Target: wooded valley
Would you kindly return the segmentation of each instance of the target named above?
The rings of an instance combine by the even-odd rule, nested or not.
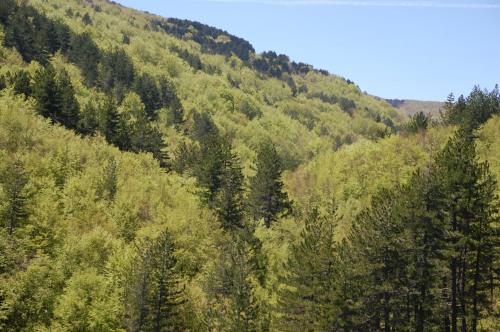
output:
[[[257,54],[248,41],[202,23],[156,16],[102,0],[0,0],[0,331],[498,331],[500,325],[499,272],[500,93],[497,87],[473,88],[468,96],[448,96],[440,115],[429,115],[423,110],[410,116],[361,90],[355,82],[271,51]]]

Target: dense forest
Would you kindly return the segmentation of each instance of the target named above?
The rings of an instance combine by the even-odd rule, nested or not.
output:
[[[475,86],[468,96],[448,95],[440,114],[432,116],[423,111],[407,116],[384,100],[363,92],[354,82],[270,51],[258,54],[248,41],[201,23],[138,12],[106,0],[0,0],[0,331],[353,331],[497,331],[500,324],[499,280],[500,212],[500,94],[497,86],[489,91]]]

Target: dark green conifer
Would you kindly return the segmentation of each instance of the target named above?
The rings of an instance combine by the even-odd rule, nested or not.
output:
[[[35,74],[33,88],[33,96],[36,101],[36,109],[39,114],[50,119],[55,123],[60,123],[63,118],[61,113],[62,105],[62,97],[59,89],[59,85],[56,79],[56,74],[53,66],[49,64],[45,67],[38,70]]]
[[[333,330],[336,310],[335,305],[335,285],[338,266],[338,258],[334,251],[334,223],[321,215],[317,209],[313,208],[308,214],[304,222],[304,228],[300,236],[300,242],[292,246],[289,258],[282,272],[282,285],[278,293],[278,323],[276,327],[281,331],[328,331]]]
[[[58,87],[58,92],[60,95],[60,100],[59,121],[61,123],[68,128],[72,129],[76,129],[79,121],[80,115],[80,107],[78,102],[75,96],[75,92],[68,73],[64,70],[59,73],[57,81]]]
[[[28,181],[28,177],[26,174],[21,160],[17,159],[15,161],[11,162],[3,172],[1,182],[5,196],[4,199],[4,207],[2,213],[3,226],[7,229],[9,235],[12,235],[15,229],[19,227],[26,222],[29,215],[28,206],[28,198],[25,187]]]
[[[131,288],[128,294],[129,298],[129,326],[130,330],[147,331],[178,331],[182,325],[178,318],[179,306],[185,302],[183,292],[180,283],[180,274],[177,267],[177,261],[175,257],[175,246],[169,231],[165,230],[159,234],[157,238],[142,242],[138,247],[138,262],[134,267],[131,276]]]
[[[251,191],[249,196],[250,212],[255,219],[259,219],[263,218],[266,226],[269,227],[271,223],[277,219],[279,215],[290,211],[291,205],[288,196],[284,190],[284,186],[281,177],[282,171],[281,160],[274,145],[268,141],[261,145],[257,154],[256,167],[256,175],[250,181],[250,187]]]

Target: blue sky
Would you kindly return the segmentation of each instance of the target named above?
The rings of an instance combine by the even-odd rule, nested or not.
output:
[[[432,1],[410,0],[203,0],[119,0],[123,5],[147,11],[167,17],[174,17],[194,20],[217,27],[250,41],[257,51],[271,50],[289,55],[291,59],[308,63],[353,80],[363,91],[386,98],[444,100],[449,92],[467,94],[475,84],[491,89],[496,83],[500,83],[500,0],[436,0]]]

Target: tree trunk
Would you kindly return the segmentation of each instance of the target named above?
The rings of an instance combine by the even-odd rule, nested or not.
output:
[[[467,322],[466,295],[466,267],[467,269],[466,258],[467,250],[468,249],[464,248],[463,255],[461,261],[461,275],[460,280],[461,278],[460,295],[460,300],[461,318],[462,332],[467,332]]]
[[[443,279],[443,287],[442,294],[444,305],[445,305],[443,315],[443,328],[444,332],[450,332],[450,327],[449,310],[448,303],[449,299],[448,290],[448,285],[446,275]]]
[[[473,315],[471,325],[471,330],[474,332],[478,331],[477,330],[477,324],[479,313],[477,299],[478,301],[477,291],[479,280],[479,274],[481,250],[480,243],[478,246],[476,257],[474,276],[474,282],[472,291],[473,309]]]
[[[451,321],[451,328],[452,332],[458,332],[457,323],[457,261],[456,257],[452,257],[451,264]],[[453,232],[457,232],[457,223],[456,218],[457,217],[453,216],[452,228]]]

